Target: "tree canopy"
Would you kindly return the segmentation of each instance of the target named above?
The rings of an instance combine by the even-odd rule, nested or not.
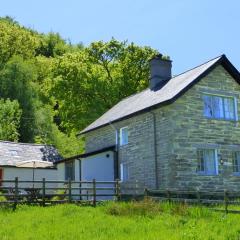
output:
[[[17,100],[10,101],[9,99],[3,100],[5,99],[0,99],[0,121],[1,125],[0,130],[0,139],[8,140],[13,141],[17,141],[19,137],[19,133],[18,131],[20,124],[20,120],[22,111],[21,110]]]
[[[83,139],[75,138],[77,133],[123,98],[142,90],[148,86],[149,70],[148,61],[158,52],[151,48],[113,39],[107,42],[100,41],[94,42],[87,47],[80,43],[74,45],[64,39],[57,33],[42,34],[22,26],[10,17],[0,18],[0,127],[0,139],[5,140],[54,144],[65,157],[80,153],[84,148]],[[9,118],[1,117],[8,112]]]

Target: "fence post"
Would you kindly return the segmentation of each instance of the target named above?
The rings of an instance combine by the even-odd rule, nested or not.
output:
[[[118,202],[120,199],[120,184],[119,179],[116,179],[115,184],[115,192],[117,200]]]
[[[144,188],[144,199],[147,199],[148,197],[148,192],[147,188]]]
[[[87,197],[86,195],[88,201],[89,199],[89,191],[87,189],[86,193]]]
[[[71,184],[71,180],[69,177],[68,182],[68,200],[70,204],[72,200],[72,193]]]
[[[168,202],[170,202],[171,198],[170,200],[170,190],[168,189],[166,189],[166,193]]]
[[[92,182],[93,186],[93,206],[96,207],[96,181],[97,180],[93,179],[93,184]]]
[[[199,204],[201,203],[201,199],[199,189],[197,188],[196,193],[198,205]]]
[[[79,200],[82,200],[82,183],[80,179],[79,186]]]
[[[15,188],[14,193],[14,201],[13,210],[16,210],[18,201],[18,177],[15,177],[15,186],[14,190]]]
[[[45,182],[45,178],[43,178],[42,181],[42,205],[44,208],[45,204],[45,187],[46,189]]]
[[[137,200],[138,190],[138,180],[135,180],[135,197]]]
[[[228,212],[228,194],[227,190],[224,190],[224,197],[225,209],[226,215]]]

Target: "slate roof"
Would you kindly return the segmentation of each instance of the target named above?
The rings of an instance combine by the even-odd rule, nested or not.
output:
[[[37,144],[19,143],[4,141],[0,141],[0,166],[16,166],[16,164],[22,161],[33,160],[38,161],[45,161],[56,162],[62,159],[57,150],[53,146],[49,145]]]
[[[163,104],[168,104],[172,102],[191,87],[195,83],[211,71],[216,65],[221,64],[227,69],[232,76],[240,82],[240,75],[238,71],[230,62],[225,55],[221,55],[211,60],[172,78],[168,81],[166,83],[160,90],[154,91],[149,88],[145,90],[122,100],[117,104],[105,113],[99,118],[79,133],[83,134],[106,125],[132,116],[143,112],[148,111]]]

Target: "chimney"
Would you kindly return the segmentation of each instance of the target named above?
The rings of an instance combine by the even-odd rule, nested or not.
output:
[[[167,59],[163,59],[163,58],[162,54],[158,54],[150,60],[150,89],[154,91],[154,90],[158,90],[172,77],[171,73],[172,61]]]

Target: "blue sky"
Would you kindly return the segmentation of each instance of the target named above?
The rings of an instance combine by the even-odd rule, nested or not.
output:
[[[58,32],[66,39],[70,39],[74,43],[81,42],[86,45],[93,41],[100,40],[106,41],[113,37],[119,40],[128,40],[137,44],[150,46],[157,49],[162,53],[170,56],[173,61],[173,74],[177,74],[216,56],[225,53],[235,66],[240,70],[240,13],[239,15],[240,4],[240,0],[164,0],[71,0],[43,0],[39,1],[27,0],[1,0],[0,16],[8,15],[13,17],[22,24],[26,26],[42,32],[47,32],[51,31]]]

